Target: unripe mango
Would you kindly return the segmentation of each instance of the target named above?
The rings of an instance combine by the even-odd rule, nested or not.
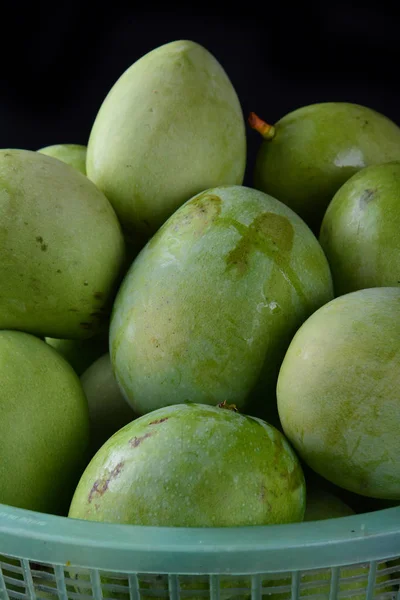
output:
[[[110,200],[125,230],[138,236],[142,244],[187,199],[207,188],[227,184],[242,184],[246,163],[246,136],[244,119],[240,103],[234,88],[226,73],[214,56],[198,43],[180,39],[156,48],[132,64],[114,84],[98,111],[89,137],[87,153],[87,175]]]
[[[225,186],[208,190],[194,197],[177,210],[151,239],[134,261],[117,293],[110,324],[110,357],[117,380],[125,396],[138,414],[190,399],[195,402],[217,404],[225,400],[265,419],[275,403],[275,385],[280,364],[292,336],[303,321],[314,311],[333,297],[331,276],[326,258],[316,238],[302,220],[287,206],[262,192],[241,186]],[[248,408],[250,400],[260,402],[257,411]]]
[[[43,147],[37,151],[41,153],[58,159],[76,169],[83,174],[86,175],[86,161],[87,147],[79,144],[54,144],[54,145]]]
[[[0,151],[0,329],[16,329],[47,337],[77,339],[90,337],[99,331],[101,324],[109,318],[110,306],[122,273],[125,255],[125,245],[120,225],[115,213],[107,199],[86,176],[59,160],[34,151],[10,149]]]

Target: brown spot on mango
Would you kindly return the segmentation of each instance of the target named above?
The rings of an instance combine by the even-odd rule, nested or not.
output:
[[[150,432],[146,432],[143,436],[136,437],[136,436],[130,440],[129,439],[129,444],[132,448],[136,448],[137,447],[146,439],[152,436],[154,434]]]
[[[90,504],[92,501],[94,496],[101,496],[108,490],[110,481],[116,478],[120,473],[124,465],[123,461],[116,465],[112,471],[107,476],[102,479],[99,479],[95,481],[91,489],[89,494],[88,501]]]
[[[373,201],[376,195],[377,191],[376,189],[366,189],[361,195],[359,199],[359,202],[361,210],[364,210],[368,205],[371,201]]]
[[[208,228],[220,215],[222,202],[220,197],[214,194],[205,192],[195,197],[180,209],[172,218],[171,226],[173,231],[183,234],[187,231],[192,235],[199,237],[204,234]]]
[[[148,424],[150,425],[159,424],[164,422],[168,420],[168,417],[163,417],[165,418],[158,419],[153,421]]]

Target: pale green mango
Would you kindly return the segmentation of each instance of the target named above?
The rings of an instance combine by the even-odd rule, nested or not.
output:
[[[261,192],[241,186],[225,186],[212,189],[194,197],[177,210],[148,243],[134,261],[117,294],[110,323],[110,356],[116,378],[125,396],[137,413],[142,414],[169,404],[181,403],[188,399],[201,403],[216,404],[225,400],[252,414],[270,419],[275,408],[275,386],[280,363],[295,331],[310,314],[333,297],[331,276],[326,258],[316,238],[300,218],[288,207]]]
[[[319,239],[330,265],[334,283],[335,295],[339,295],[365,288],[395,286],[400,286],[400,162],[393,162],[364,168],[348,180],[336,193],[323,218]]]
[[[307,495],[306,508],[304,517],[304,521],[313,521],[344,517],[354,515],[355,511],[337,496],[322,488],[307,484]]]
[[[41,512],[54,513],[64,513],[68,508],[72,495],[84,468],[89,439],[89,410],[83,389],[78,377],[71,367],[56,351],[43,341],[27,333],[2,330],[0,334],[0,417],[0,503]]]
[[[38,152],[58,159],[74,168],[86,176],[86,161],[87,147],[79,144],[56,144],[54,145],[44,147],[38,150]]]
[[[144,55],[126,70],[112,87],[98,111],[89,138],[87,152],[87,175],[105,194],[112,204],[125,230],[137,237],[141,246],[177,208],[193,195],[207,188],[227,184],[239,184],[243,182],[246,163],[246,133],[242,109],[235,90],[225,71],[213,55],[194,41],[178,40],[161,46]]]
[[[399,388],[400,384],[400,289],[380,287],[356,291],[336,298],[315,312],[299,329],[291,342],[280,369],[277,387],[278,410],[283,430],[306,464],[323,477],[338,486],[364,496],[393,500],[400,499],[400,438],[397,431],[400,418]]]
[[[228,527],[297,522],[303,520],[306,498],[304,475],[298,458],[281,432],[262,420],[243,415],[229,408],[192,403],[186,403],[160,409],[132,421],[113,435],[98,451],[84,471],[74,493],[68,517],[94,521],[141,525],[175,527]]]
[[[16,329],[46,337],[80,339],[89,337],[98,332],[103,321],[108,320],[111,305],[121,277],[125,256],[125,246],[120,224],[108,200],[87,177],[57,159],[34,151],[11,149],[0,151],[0,329]]]
[[[135,419],[137,415],[133,411],[125,399],[114,376],[108,351],[92,363],[84,372],[81,376],[81,382],[88,402],[90,423],[91,427],[91,437],[90,452],[91,456],[117,431],[128,423]]]
[[[400,159],[400,127],[384,115],[366,106],[345,102],[322,102],[298,108],[285,115],[269,128],[261,121],[253,118],[249,121],[265,137],[258,152],[254,169],[254,187],[274,196],[297,212],[310,226],[317,235],[325,212],[334,195],[343,183],[364,167]]]

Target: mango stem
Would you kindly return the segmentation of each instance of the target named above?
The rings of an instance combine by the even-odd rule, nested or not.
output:
[[[251,112],[248,118],[248,122],[251,128],[255,130],[262,135],[264,139],[272,139],[275,134],[275,127],[269,124],[264,121],[253,112]]]
[[[218,407],[234,411],[234,412],[238,412],[238,410],[235,404],[228,404],[226,400],[218,404]]]

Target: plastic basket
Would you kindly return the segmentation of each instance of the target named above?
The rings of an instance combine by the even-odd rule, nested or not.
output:
[[[180,599],[251,599],[292,600],[302,597],[324,600],[345,598],[370,600],[374,598],[400,600],[400,555],[400,507],[359,515],[323,521],[261,527],[198,529],[123,526],[69,519],[0,505],[0,598],[91,599],[118,598],[132,600],[161,598]]]

